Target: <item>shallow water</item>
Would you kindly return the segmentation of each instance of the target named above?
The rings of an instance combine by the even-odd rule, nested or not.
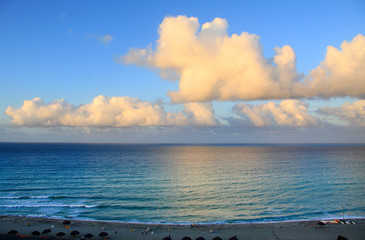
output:
[[[28,144],[0,143],[0,215],[22,215],[134,222],[175,223],[225,223],[283,221],[330,218],[355,217],[365,217],[365,145],[355,145],[206,145],[132,145],[104,144]]]

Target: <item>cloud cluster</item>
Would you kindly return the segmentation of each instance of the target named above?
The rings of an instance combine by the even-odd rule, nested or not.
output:
[[[135,64],[158,70],[162,78],[179,82],[179,90],[169,91],[168,95],[173,103],[184,103],[182,112],[166,112],[161,104],[156,104],[129,97],[111,97],[97,96],[91,103],[75,106],[62,99],[46,104],[41,98],[25,101],[19,109],[8,107],[5,112],[11,119],[11,124],[16,126],[37,127],[55,127],[59,126],[72,127],[128,127],[151,126],[215,126],[220,124],[214,116],[213,105],[210,101],[216,100],[223,101],[256,100],[285,99],[279,103],[270,102],[256,106],[242,103],[235,105],[232,110],[241,118],[230,120],[245,122],[249,120],[256,126],[292,126],[296,127],[319,126],[321,122],[308,113],[308,105],[303,101],[289,99],[300,98],[327,98],[343,96],[365,97],[365,36],[359,34],[350,42],[344,41],[339,49],[329,46],[323,62],[306,76],[297,72],[295,51],[289,46],[276,47],[273,58],[266,58],[263,54],[263,48],[257,35],[244,32],[240,34],[227,35],[228,22],[220,17],[200,25],[197,18],[182,16],[164,18],[159,28],[159,38],[154,49],[150,46],[145,49],[132,49],[119,59],[125,64]],[[326,107],[319,109],[319,113],[336,117],[352,125],[365,126],[365,99],[356,102],[344,104],[340,107]],[[106,45],[114,39],[111,35],[100,35],[90,34],[89,37]]]
[[[179,80],[179,90],[167,93],[173,102],[193,102],[217,100],[224,101],[270,99],[302,98],[347,96],[364,97],[365,93],[365,38],[361,33],[350,42],[344,41],[339,50],[331,46],[327,48],[327,53],[323,62],[306,77],[296,72],[296,56],[293,49],[289,46],[278,47],[274,49],[276,53],[272,60],[265,58],[258,36],[244,32],[240,34],[227,35],[228,25],[226,19],[216,18],[211,22],[204,23],[201,28],[197,18],[182,16],[176,17],[165,17],[159,28],[159,37],[154,51],[150,46],[145,49],[131,49],[125,56],[121,57],[122,62],[128,64],[135,64],[145,66],[159,70],[162,77],[172,80]]]
[[[94,127],[102,128],[121,127],[177,126],[223,126],[215,117],[212,103],[187,103],[183,104],[183,110],[175,112],[166,112],[161,104],[153,104],[136,98],[126,97],[105,97],[101,95],[93,99],[91,103],[78,106],[69,103],[63,99],[55,100],[50,103],[46,103],[40,98],[24,101],[23,105],[18,109],[12,107],[8,107],[5,112],[11,119],[10,124],[14,126],[29,127],[79,127],[83,128]],[[321,122],[326,122],[325,118],[320,121],[309,114],[308,110],[309,106],[306,102],[298,100],[284,100],[279,103],[271,102],[263,104],[254,105],[242,103],[234,105],[232,111],[240,117],[236,118],[230,118],[229,124],[241,122],[246,126],[249,120],[255,127],[274,126],[281,126],[304,127],[312,126],[317,127],[321,126]],[[338,107],[324,107],[316,111],[324,116],[333,116],[353,126],[365,127],[365,100],[360,100],[353,103],[346,103]]]
[[[324,107],[319,110],[320,113],[334,116],[348,123],[348,125],[355,125],[365,127],[365,100],[360,100],[353,103],[346,103],[339,107]]]
[[[308,114],[308,104],[302,101],[296,100],[283,100],[279,105],[274,102],[269,102],[265,104],[260,104],[255,106],[248,104],[238,104],[233,107],[233,112],[244,118],[248,117],[252,123],[256,126],[268,126],[272,125],[287,126],[303,127],[310,126],[315,126],[319,125],[319,121],[315,119],[315,118]]]
[[[31,127],[52,127],[56,126],[79,127],[122,127],[145,126],[165,126],[174,125],[178,126],[191,125],[216,125],[217,123],[213,117],[214,113],[210,104],[198,103],[189,104],[185,105],[184,112],[172,113],[165,112],[164,108],[160,105],[142,101],[140,99],[128,97],[111,97],[97,96],[91,103],[78,106],[75,106],[62,99],[46,104],[41,98],[36,98],[32,100],[24,101],[24,105],[17,109],[10,107],[6,109],[5,113],[12,118],[11,125]]]

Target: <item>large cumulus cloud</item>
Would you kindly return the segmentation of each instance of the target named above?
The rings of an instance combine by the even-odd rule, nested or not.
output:
[[[162,106],[143,101],[137,98],[125,97],[105,97],[101,95],[93,99],[91,103],[78,106],[73,105],[62,99],[47,104],[40,98],[24,101],[23,105],[18,109],[11,107],[6,108],[5,113],[12,118],[11,124],[16,126],[35,127],[53,127],[57,126],[76,127],[123,127],[146,126],[168,126],[172,125],[176,126],[191,125],[215,125],[217,124],[211,104],[202,103],[186,104],[183,112],[172,113],[166,112]]]
[[[144,49],[132,49],[120,59],[125,63],[145,66],[159,70],[162,77],[172,80],[179,80],[179,90],[167,93],[173,102],[194,102],[216,100],[227,101],[244,100],[301,98],[349,96],[365,97],[365,38],[361,33],[350,42],[344,41],[339,49],[329,46],[323,62],[307,76],[302,76],[296,72],[296,56],[294,50],[288,45],[274,48],[276,54],[272,60],[264,57],[261,44],[257,35],[244,32],[240,34],[227,35],[227,20],[220,18],[215,18],[212,22],[204,23],[201,28],[197,18],[182,16],[165,18],[158,29],[160,37],[157,41],[155,50],[150,47]]]

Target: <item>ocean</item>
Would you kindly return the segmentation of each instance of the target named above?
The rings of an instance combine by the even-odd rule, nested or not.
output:
[[[237,223],[270,222],[341,218],[365,218],[365,145],[179,145],[157,144],[84,144],[12,143],[0,143],[0,215],[32,216],[142,223],[175,223],[179,224],[204,223]]]

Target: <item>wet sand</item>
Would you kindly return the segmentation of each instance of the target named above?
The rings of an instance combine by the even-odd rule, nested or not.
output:
[[[41,232],[46,229],[51,229],[52,233],[42,234],[37,239],[55,238],[57,233],[62,232],[66,233],[65,237],[59,239],[80,239],[90,232],[94,236],[89,239],[104,239],[98,236],[100,232],[107,232],[110,240],[116,239],[133,240],[155,240],[163,238],[170,235],[172,239],[181,239],[186,236],[195,239],[198,237],[203,237],[208,240],[218,236],[223,239],[228,239],[236,235],[239,240],[249,240],[253,239],[262,240],[279,240],[308,239],[335,240],[340,234],[350,240],[365,240],[365,219],[357,219],[353,220],[357,224],[336,224],[318,225],[318,221],[283,222],[277,223],[232,224],[206,224],[193,227],[186,225],[152,224],[138,224],[111,222],[71,220],[70,225],[63,225],[64,219],[55,219],[31,217],[0,216],[0,239],[28,239],[27,236],[32,236],[32,231],[37,231]],[[9,236],[8,232],[13,229],[18,231],[17,236]],[[69,234],[75,230],[80,232],[79,236],[74,237]]]

